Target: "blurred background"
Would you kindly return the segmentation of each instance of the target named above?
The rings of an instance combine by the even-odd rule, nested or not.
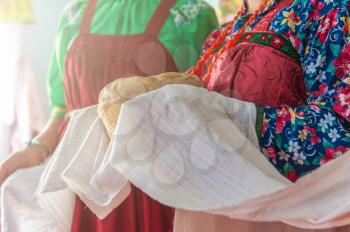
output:
[[[53,46],[56,31],[61,12],[69,0],[52,0],[48,1],[38,0],[2,0],[0,3],[0,76],[1,80],[0,87],[0,105],[1,109],[0,118],[0,159],[4,158],[14,150],[20,149],[35,133],[43,127],[49,115],[46,88],[46,77],[48,70],[51,53]]]
[[[0,87],[0,105],[1,109],[0,118],[0,160],[9,155],[12,151],[20,149],[24,146],[25,142],[34,136],[44,125],[49,115],[49,111],[46,88],[46,79],[52,50],[60,16],[65,6],[70,0],[0,0],[0,76],[1,80]],[[230,20],[232,16],[239,6],[241,0],[206,0],[217,9],[217,13],[220,19],[221,23]]]

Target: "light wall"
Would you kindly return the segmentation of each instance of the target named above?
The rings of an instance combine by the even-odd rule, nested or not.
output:
[[[32,62],[34,68],[43,79],[46,79],[47,74],[52,50],[60,16],[65,5],[67,4],[68,0],[32,0],[34,13],[37,21],[33,24],[23,26],[23,39],[21,47],[23,56],[28,59]]]

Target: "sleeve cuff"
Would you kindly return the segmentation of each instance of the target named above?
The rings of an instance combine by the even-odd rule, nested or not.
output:
[[[67,112],[66,108],[60,107],[54,107],[51,113],[51,116],[54,117],[65,117],[65,116]]]

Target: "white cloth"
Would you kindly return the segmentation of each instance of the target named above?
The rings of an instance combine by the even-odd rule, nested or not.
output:
[[[61,176],[62,180],[66,183],[68,187],[76,193],[85,203],[88,207],[94,211],[99,218],[104,218],[128,196],[131,190],[130,186],[125,178],[115,171],[108,180],[108,184],[119,186],[117,196],[110,199],[107,203],[103,203],[108,196],[104,196],[99,186],[94,186],[92,182],[92,178],[102,163],[105,157],[109,142],[109,138],[101,119],[95,114],[95,119],[90,128],[86,127],[90,129],[87,134],[83,142],[80,146],[78,151],[75,153],[73,158],[66,167]],[[96,113],[96,109],[94,106],[92,113]],[[57,153],[58,157],[61,157],[61,153]],[[114,180],[119,180],[115,184]]]
[[[48,231],[59,231],[61,232],[70,231],[75,201],[75,194],[69,186],[69,183],[64,182],[61,176],[64,171],[75,157],[84,141],[85,137],[89,132],[92,123],[96,120],[97,116],[96,107],[92,107],[73,113],[67,130],[55,152],[50,159],[45,165],[31,169],[19,170],[14,174],[2,185],[1,200],[1,231],[10,232],[23,231],[27,232]],[[91,209],[98,213],[103,211],[103,207],[97,207],[86,199],[84,200]],[[82,159],[82,166],[86,165],[86,160]],[[91,170],[89,170],[86,176],[91,175]],[[96,154],[91,152],[90,158]],[[93,157],[91,162],[95,162]]]
[[[350,217],[342,217],[350,212],[350,156],[346,154],[293,184],[282,177],[259,151],[252,136],[254,111],[251,104],[227,98],[215,93],[208,93],[205,89],[188,86],[172,85],[140,96],[124,104],[120,113],[116,129],[108,150],[106,166],[114,168],[134,184],[152,197],[167,205],[187,210],[204,211],[241,219],[263,221],[283,221],[296,226],[307,228],[324,228],[348,224]],[[113,176],[103,175],[103,167],[99,173],[103,178],[96,176],[94,182],[106,182]]]
[[[28,169],[20,170],[10,176],[2,186],[1,197],[1,232],[34,232],[43,231],[54,232],[62,231],[55,226],[53,221],[40,206],[35,196],[35,192],[39,179],[44,167],[42,166]],[[65,204],[65,202],[61,202],[61,204]]]
[[[85,136],[88,132],[92,123],[95,119],[96,115],[96,110],[92,108],[89,108],[83,111],[78,111],[72,114],[70,121],[67,127],[66,132],[47,165],[41,177],[40,183],[37,187],[37,197],[41,205],[51,216],[55,222],[56,225],[63,231],[70,231],[75,196],[74,192],[70,189],[68,187],[61,177],[61,175],[70,162],[74,158],[74,154],[79,150],[79,146],[83,143]],[[72,202],[73,204],[66,205],[61,203],[60,199],[64,199],[65,202]],[[75,132],[67,133],[70,131],[74,131]]]
[[[96,106],[78,111],[73,114],[63,139],[52,158],[46,167],[39,185],[38,196],[43,207],[50,210],[54,224],[62,231],[66,231],[70,228],[72,208],[74,203],[74,192],[80,196],[85,203],[98,217],[103,218],[123,201],[130,191],[129,181],[157,200],[165,204],[186,210],[203,211],[242,219],[262,221],[283,221],[299,227],[310,228],[322,228],[350,224],[350,218],[345,215],[350,213],[350,156],[346,154],[327,164],[293,184],[280,175],[259,151],[254,127],[255,121],[255,105],[224,97],[216,93],[209,93],[205,89],[180,85],[172,85],[147,93],[125,103],[122,108],[115,131],[108,146],[106,131],[96,113]],[[5,194],[2,199],[8,199]]]
[[[18,171],[9,178],[1,188],[1,232],[15,232],[19,231],[24,232],[52,231],[67,232],[71,230],[71,226],[76,194],[82,199],[85,203],[99,218],[103,218],[123,201],[130,193],[131,187],[127,180],[119,174],[121,182],[120,187],[115,195],[117,197],[112,197],[106,206],[101,205],[98,197],[94,197],[103,195],[102,190],[96,195],[94,186],[90,184],[92,177],[100,167],[105,155],[109,140],[102,122],[98,117],[97,112],[97,106],[93,106],[73,113],[62,140],[54,153],[48,162],[42,166]],[[113,169],[113,177],[118,173]]]
[[[88,108],[76,111],[72,114],[71,118],[63,138],[52,157],[43,174],[38,189],[38,197],[43,207],[49,210],[57,225],[61,225],[62,228],[69,230],[71,225],[71,218],[65,215],[71,215],[73,208],[65,209],[65,205],[61,205],[57,199],[59,192],[66,191],[77,194],[84,202],[99,218],[103,218],[117,206],[127,197],[131,190],[130,186],[125,178],[122,177],[120,187],[115,197],[111,198],[107,205],[100,204],[99,199],[105,197],[102,190],[97,195],[95,186],[90,184],[92,177],[99,168],[105,156],[109,141],[108,136],[102,122],[98,117],[97,112],[97,106],[93,106]],[[73,201],[75,195],[66,196],[67,202],[69,197]]]
[[[239,101],[224,97],[216,93],[208,93],[205,89],[179,85],[171,85],[160,90],[151,92],[123,105],[116,130],[111,141],[109,159],[107,164],[123,174],[134,184],[156,199],[163,203],[171,206],[193,210],[206,210],[220,208],[239,203],[243,201],[279,190],[288,183],[258,151],[257,139],[254,127],[256,113],[254,104]],[[98,180],[107,182],[107,177]]]

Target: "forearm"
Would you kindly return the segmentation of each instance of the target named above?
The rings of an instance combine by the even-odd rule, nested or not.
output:
[[[61,117],[51,117],[42,132],[37,135],[34,139],[34,140],[38,142],[42,145],[48,148],[49,152],[49,154],[52,154],[56,147],[58,140],[58,134],[61,126],[65,118]]]
[[[56,147],[58,139],[58,134],[64,120],[64,118],[56,117],[52,117],[48,122],[42,132],[37,135],[33,140],[43,146],[47,148],[48,151],[44,151],[36,146],[29,146],[22,151],[18,151],[12,154],[5,160],[0,164],[0,185],[5,181],[7,177],[17,170],[20,169],[33,167],[42,164],[46,159],[48,155],[52,154]]]

